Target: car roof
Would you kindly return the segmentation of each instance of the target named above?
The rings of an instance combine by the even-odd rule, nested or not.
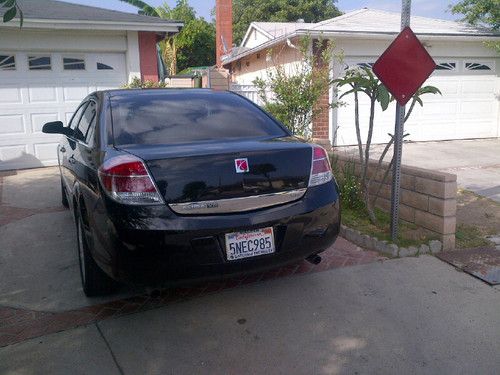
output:
[[[118,89],[97,91],[92,94],[98,95],[101,94],[108,95],[109,97],[118,96],[124,97],[131,96],[145,95],[153,93],[176,94],[186,94],[186,93],[210,95],[233,95],[234,93],[229,91],[221,90],[216,90],[205,88],[143,88],[136,88],[132,89]]]

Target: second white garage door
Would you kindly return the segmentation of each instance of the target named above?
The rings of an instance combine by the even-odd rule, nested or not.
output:
[[[84,97],[93,91],[121,87],[126,81],[125,53],[96,53],[72,54],[55,52],[51,53],[9,52],[0,50],[0,170],[37,167],[57,164],[56,147],[60,136],[43,134],[41,128],[45,122],[60,120],[67,123],[73,112]]]
[[[419,141],[499,137],[499,112],[500,81],[495,60],[446,58],[437,60],[438,68],[425,84],[438,87],[443,95],[423,95],[424,107],[417,106],[405,126],[405,132],[410,133],[406,140]],[[336,140],[337,145],[349,145],[356,144],[356,136],[354,124],[354,104],[351,96],[344,99],[346,105],[337,110],[337,122],[338,126]],[[373,138],[374,143],[385,143],[389,140],[388,133],[394,133],[395,109],[393,105],[386,111],[377,110]],[[361,103],[361,120],[363,139],[366,139],[369,108],[369,101],[364,99]],[[348,65],[366,64],[371,65],[375,58],[368,58],[361,60],[350,61]]]

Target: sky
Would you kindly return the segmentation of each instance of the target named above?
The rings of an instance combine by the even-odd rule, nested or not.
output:
[[[412,15],[436,18],[455,20],[460,17],[452,15],[448,10],[450,4],[458,0],[412,0]],[[340,10],[345,12],[365,7],[376,9],[392,11],[400,11],[401,7],[401,0],[338,0],[337,5]],[[65,1],[123,11],[136,13],[136,8],[117,0],[65,0]],[[190,4],[194,7],[198,15],[203,17],[209,21],[211,18],[211,11],[215,4],[215,0],[190,0]],[[176,0],[146,0],[147,3],[153,6],[157,6],[166,3],[171,6],[175,5]]]

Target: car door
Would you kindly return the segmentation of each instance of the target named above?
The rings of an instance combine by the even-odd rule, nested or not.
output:
[[[92,199],[97,186],[97,167],[95,158],[96,154],[94,147],[95,143],[97,112],[97,103],[95,99],[90,99],[82,115],[77,127],[75,128],[74,137],[76,144],[72,158],[70,161],[74,175],[75,180],[79,182],[81,192],[88,199]]]
[[[72,161],[74,158],[74,154],[76,147],[76,143],[74,139],[74,132],[88,104],[88,101],[82,102],[73,115],[68,125],[68,127],[72,130],[68,136],[64,136],[58,148],[58,155],[60,170],[63,182],[64,185],[67,191],[71,191],[73,184],[73,174],[72,170],[73,168]]]

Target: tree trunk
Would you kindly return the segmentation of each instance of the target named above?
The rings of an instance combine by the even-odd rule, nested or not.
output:
[[[365,147],[365,162],[363,170],[362,179],[362,184],[364,192],[365,203],[369,218],[372,223],[376,224],[376,218],[371,204],[369,192],[370,185],[370,181],[367,176],[369,164],[370,150],[373,133],[375,108],[376,101],[375,94],[370,99],[370,114],[368,134],[367,141]]]
[[[363,147],[363,145],[361,135],[359,117],[359,101],[358,92],[356,91],[354,92],[355,106],[355,124],[358,147],[360,161],[362,168],[364,168]]]

